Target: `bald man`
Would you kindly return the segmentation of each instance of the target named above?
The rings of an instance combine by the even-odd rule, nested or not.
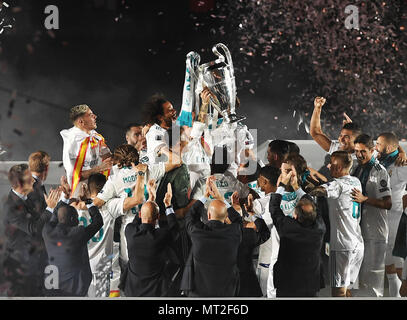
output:
[[[217,188],[213,176],[207,179],[205,195],[202,198],[195,202],[185,217],[187,230],[192,242],[192,248],[187,266],[184,271],[181,289],[190,297],[230,297],[237,296],[239,289],[239,271],[237,265],[237,259],[239,246],[242,238],[242,219],[239,213],[228,203],[224,199]],[[214,198],[207,209],[208,223],[203,223],[200,219],[205,202],[209,200],[209,196]],[[225,223],[226,218],[229,218],[230,224]]]
[[[154,201],[148,201],[143,204],[139,215],[134,218],[133,222],[127,225],[125,231],[129,261],[125,273],[125,278],[121,284],[124,288],[125,297],[157,297],[166,296],[170,283],[171,278],[166,267],[167,256],[169,247],[174,240],[178,232],[178,226],[173,208],[171,204],[172,192],[170,184],[167,184],[167,191],[164,200],[168,225],[166,228],[158,228],[157,223],[159,216],[159,206]],[[151,199],[151,193],[148,198]]]

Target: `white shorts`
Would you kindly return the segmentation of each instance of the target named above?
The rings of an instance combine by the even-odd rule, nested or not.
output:
[[[355,282],[358,276],[359,272],[363,259],[363,247],[348,251],[335,251],[331,250],[329,256],[330,282],[331,287],[339,288],[340,287],[348,287]]]
[[[92,273],[92,280],[88,290],[88,297],[109,297],[110,287],[110,280],[111,274],[109,273],[105,273],[101,272],[99,273]]]
[[[387,244],[384,240],[364,240],[364,248],[365,246],[363,261],[360,272],[359,282],[360,286],[360,295],[364,296],[373,297],[382,297],[384,292],[385,263],[385,256]]]

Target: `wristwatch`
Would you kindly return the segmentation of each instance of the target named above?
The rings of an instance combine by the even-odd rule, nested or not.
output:
[[[280,187],[286,188],[286,184],[284,184],[284,183],[280,181],[279,185],[277,186]]]
[[[141,171],[138,171],[136,174],[140,176],[145,176],[145,172]]]
[[[87,199],[83,201],[86,203],[84,204],[88,205],[93,203],[93,200],[91,199]]]

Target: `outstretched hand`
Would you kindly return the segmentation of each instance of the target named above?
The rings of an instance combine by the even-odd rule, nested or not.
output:
[[[51,189],[48,196],[45,194],[44,193],[45,201],[46,203],[49,208],[54,209],[56,206],[60,198],[62,192],[62,188],[58,188],[56,189]]]
[[[66,198],[69,198],[71,193],[71,188],[67,180],[67,178],[66,176],[62,176],[60,179],[60,186],[62,190],[65,195]]]
[[[167,207],[171,206],[172,194],[172,188],[170,183],[168,183],[167,186],[167,191],[164,198],[164,203],[165,207]]]
[[[343,125],[347,124],[348,123],[352,123],[352,120],[344,111],[343,115],[345,118],[343,121]]]
[[[155,179],[152,179],[148,181],[147,185],[147,189],[150,201],[155,201],[156,197],[156,184]]]

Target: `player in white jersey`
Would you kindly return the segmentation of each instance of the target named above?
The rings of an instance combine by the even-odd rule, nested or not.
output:
[[[179,157],[171,152],[165,147],[160,150],[166,153],[168,160],[167,162],[160,162],[157,164],[152,164],[148,166],[144,164],[138,164],[136,171],[131,167],[132,163],[137,164],[139,156],[136,149],[130,145],[125,144],[118,147],[114,150],[113,159],[120,169],[116,174],[110,178],[94,200],[94,204],[100,207],[109,200],[116,197],[132,197],[132,190],[135,185],[139,175],[145,176],[145,181],[153,180],[158,181],[163,177],[165,173],[174,169],[180,166],[181,162]],[[120,232],[120,259],[125,265],[128,260],[127,245],[124,233],[125,228],[134,218],[134,214],[138,214],[138,207],[134,207],[123,217]],[[146,195],[146,188],[144,192]]]
[[[72,197],[77,197],[82,183],[86,183],[86,179],[92,174],[102,172],[107,176],[112,165],[112,161],[110,158],[110,151],[107,146],[103,137],[95,131],[96,127],[96,119],[97,117],[87,105],[79,105],[71,108],[70,113],[70,119],[74,125],[72,128],[63,130],[60,133],[63,139],[63,163],[67,176],[68,182],[71,188]]]
[[[103,226],[99,232],[88,242],[88,250],[92,275],[92,281],[88,293],[89,297],[109,297],[111,292],[111,287],[110,283],[113,275],[113,238],[114,230],[113,228],[116,218],[125,215],[128,210],[144,202],[144,176],[138,176],[132,197],[113,198],[106,202],[100,209],[101,214],[103,218]],[[88,180],[88,186],[90,199],[94,199],[102,189],[106,182],[105,176],[101,174],[92,174]],[[90,216],[87,210],[78,210],[79,220],[85,227],[90,223]]]
[[[360,204],[352,200],[352,190],[362,190],[360,181],[356,178],[349,175],[349,172],[352,165],[352,159],[348,152],[344,151],[337,151],[332,154],[328,167],[334,180],[317,187],[309,193],[312,195],[319,196],[325,196],[328,198],[329,208],[330,232],[329,249],[330,283],[332,290],[332,296],[337,297],[341,297],[350,296],[349,286],[356,282],[363,258],[364,248],[364,241],[361,233],[360,222],[361,213]]]
[[[364,258],[360,273],[360,289],[358,294],[365,296],[374,296],[382,297],[384,290],[385,256],[389,230],[388,232],[387,212],[392,206],[392,200],[390,186],[390,178],[385,168],[373,157],[374,147],[372,138],[366,134],[362,134],[355,139],[355,150],[359,164],[353,175],[359,178],[362,186],[362,192],[356,189],[353,193],[353,200],[362,204],[361,228],[365,246]]]
[[[270,231],[271,235],[269,239],[259,246],[259,252],[257,264],[257,272],[260,286],[264,296],[275,297],[275,292],[274,285],[268,286],[269,277],[271,277],[270,283],[273,284],[272,277],[273,273],[269,271],[270,267],[272,270],[275,261],[271,262],[272,256],[277,258],[278,246],[278,235],[274,227],[269,211],[269,202],[271,193],[275,192],[277,188],[277,181],[280,174],[280,170],[270,166],[266,166],[261,169],[257,180],[257,184],[265,195],[258,199],[253,200],[252,194],[248,196],[248,204],[246,208],[246,212],[253,212],[259,215],[261,215]]]
[[[147,155],[149,158],[150,163],[157,163],[158,161],[159,153],[161,148],[166,145],[165,140],[165,133],[176,121],[176,111],[168,100],[164,96],[156,94],[151,97],[144,106],[144,113],[145,121],[147,124],[143,129],[143,134],[146,138],[147,148]]]
[[[352,155],[353,165],[351,171],[352,172],[357,165],[357,161],[356,157],[354,153],[354,141],[359,134],[361,134],[361,130],[359,126],[355,123],[344,113],[345,119],[343,122],[343,126],[339,135],[338,140],[332,140],[328,138],[321,128],[321,122],[320,118],[322,107],[325,103],[326,99],[322,97],[316,97],[314,101],[314,108],[310,124],[310,134],[315,141],[328,153],[331,154],[336,151],[341,150],[347,151]]]
[[[215,182],[217,187],[219,191],[227,202],[231,203],[231,196],[235,190],[238,192],[239,199],[246,199],[249,194],[249,187],[241,182],[229,172],[227,170],[230,165],[228,162],[228,153],[226,145],[221,147],[215,147],[214,152],[212,157],[211,170],[211,175],[214,175],[216,178]]]
[[[378,159],[380,162],[386,169],[390,177],[390,184],[392,196],[392,206],[388,213],[388,220],[389,234],[385,262],[385,269],[389,285],[389,296],[394,297],[400,297],[399,290],[401,285],[401,281],[403,265],[403,258],[393,256],[392,252],[394,247],[397,231],[400,219],[403,212],[403,208],[402,199],[405,192],[407,181],[407,166],[396,166],[395,162],[398,156],[399,150],[398,152],[399,143],[398,138],[392,133],[385,132],[378,136],[375,148],[378,153]]]

